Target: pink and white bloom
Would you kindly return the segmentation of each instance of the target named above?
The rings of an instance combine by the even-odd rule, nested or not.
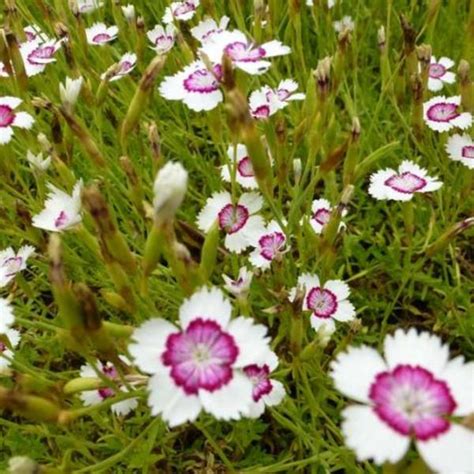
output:
[[[147,32],[147,36],[151,43],[153,44],[152,49],[154,49],[157,54],[164,54],[171,50],[175,43],[176,29],[173,24],[168,24],[165,28],[161,25],[157,25],[151,30]]]
[[[0,298],[0,333],[6,333],[7,331],[14,322],[14,315],[13,308],[10,302],[4,298]]]
[[[13,349],[17,347],[20,341],[20,332],[12,328],[8,328],[2,333],[0,333],[0,336],[5,336],[7,337],[11,347],[8,347],[0,337],[0,374],[5,372],[10,366],[10,359],[12,359],[14,355]]]
[[[298,278],[298,287],[305,288],[305,294],[303,304],[303,311],[311,311],[310,325],[317,331],[321,330],[332,333],[336,328],[335,321],[346,322],[354,319],[356,314],[354,306],[349,300],[350,290],[349,286],[341,280],[329,280],[322,286],[318,276],[313,274],[305,273]],[[290,291],[290,300],[294,299],[296,295],[296,287]]]
[[[54,56],[61,46],[62,41],[50,40],[43,42],[34,39],[33,41],[25,42],[20,45],[20,51],[24,64],[26,73],[28,77],[34,76],[43,72],[47,65],[56,61]]]
[[[43,158],[43,153],[40,152],[40,153],[36,155],[34,154],[29,150],[28,149],[26,158],[29,163],[31,168],[36,169],[43,172],[47,170],[49,167],[51,163],[51,156],[47,156],[46,158]]]
[[[109,78],[110,82],[118,80],[122,78],[131,73],[131,71],[136,67],[137,57],[135,53],[127,53],[122,56],[117,65],[117,68],[114,75]],[[107,77],[107,73],[103,73],[101,77],[102,80]]]
[[[440,181],[427,175],[427,170],[423,169],[413,162],[406,160],[400,164],[398,171],[389,168],[376,172],[370,176],[369,194],[376,199],[381,200],[389,200],[408,201],[412,199],[415,193],[424,193],[438,190],[443,185]]]
[[[230,193],[225,191],[214,193],[206,202],[205,206],[198,215],[197,223],[200,230],[207,233],[216,221],[219,227],[226,235],[225,240],[225,246],[230,252],[240,253],[252,244],[261,233],[264,227],[264,222],[262,217],[256,214],[261,208],[263,204],[263,200],[260,194],[252,192],[242,194],[237,203],[232,203],[232,199]]]
[[[34,118],[29,114],[25,112],[15,112],[15,110],[22,102],[22,100],[18,98],[9,96],[0,97],[0,145],[9,143],[13,136],[13,127],[16,127],[24,129],[30,129],[34,122]]]
[[[263,414],[266,406],[276,406],[282,401],[286,393],[282,383],[274,379],[270,378],[272,370],[275,370],[278,364],[278,359],[275,353],[271,352],[264,364],[252,364],[244,367],[243,371],[252,383],[253,387],[252,394],[252,402],[249,406],[245,416],[252,418],[258,418]]]
[[[431,91],[438,91],[442,89],[445,83],[450,84],[455,83],[455,74],[448,70],[454,65],[454,61],[446,57],[442,57],[437,60],[435,56],[431,56],[428,74],[428,89]]]
[[[77,7],[79,12],[82,13],[90,13],[94,11],[103,6],[103,2],[96,0],[76,0]]]
[[[171,23],[175,20],[184,21],[188,21],[193,18],[200,3],[200,0],[186,0],[184,1],[172,2],[170,6],[166,8],[162,21],[167,24]]]
[[[167,76],[159,86],[160,95],[169,100],[180,100],[192,110],[197,111],[206,111],[214,109],[223,99],[223,95],[220,89],[220,81],[222,74],[222,68],[218,65],[214,66],[214,72],[208,70],[203,62],[198,60],[187,66],[181,71],[172,76]]]
[[[244,368],[253,364],[262,365],[269,357],[269,340],[266,327],[254,323],[252,319],[240,316],[231,320],[232,306],[219,288],[202,288],[182,303],[179,312],[179,327],[164,319],[152,319],[141,325],[132,335],[133,342],[128,349],[139,369],[152,375],[149,382],[149,404],[153,415],[160,415],[172,427],[188,421],[194,421],[202,410],[219,419],[227,420],[238,419],[247,413],[253,399],[254,384],[244,372]]]
[[[95,23],[94,25],[86,29],[87,42],[92,45],[97,45],[101,46],[112,41],[117,38],[118,32],[118,26],[112,26],[108,27],[103,23]]]
[[[260,45],[255,45],[252,41],[248,39],[244,33],[238,30],[224,31],[213,36],[211,40],[203,44],[202,50],[215,64],[220,64],[224,53],[228,55],[235,67],[239,68],[250,74],[262,74],[266,72],[272,64],[267,59],[274,57],[288,54],[291,52],[291,48],[282,44],[280,41],[274,40]]]
[[[35,250],[32,246],[27,245],[21,247],[16,253],[11,246],[0,252],[0,287],[7,285],[17,274],[26,268],[27,259],[32,255]]]
[[[233,164],[235,164],[235,180],[243,187],[249,189],[258,189],[258,185],[255,176],[251,161],[248,155],[247,149],[244,144],[237,144],[235,149],[233,145],[228,146],[227,154]],[[231,182],[231,171],[228,165],[224,165],[221,169],[221,176],[225,182]]]
[[[31,42],[36,40],[42,42],[46,42],[49,38],[42,31],[37,25],[28,25],[23,30],[25,34],[27,42]]]
[[[72,196],[50,184],[48,184],[49,193],[45,202],[43,211],[33,217],[32,224],[35,227],[55,232],[60,232],[68,229],[78,224],[82,221],[81,210],[81,202],[82,180],[78,180],[73,189]]]
[[[249,292],[253,276],[253,272],[249,270],[244,266],[239,269],[239,273],[237,279],[234,280],[226,275],[222,275],[224,282],[224,287],[229,293],[238,298],[246,298]]]
[[[346,30],[353,31],[355,26],[354,22],[351,16],[346,15],[339,21],[337,21],[333,22],[333,26],[336,32],[340,33]]]
[[[474,170],[474,141],[469,135],[465,134],[462,135],[456,134],[449,137],[446,146],[446,150],[450,159],[460,162],[469,168]]]
[[[261,119],[265,119],[287,106],[291,101],[300,100],[304,100],[306,94],[302,93],[295,93],[298,87],[297,83],[291,79],[287,79],[280,82],[277,88],[273,89],[268,86],[265,86],[251,94],[249,98],[249,106],[251,114],[254,118]]]
[[[212,40],[214,36],[219,34],[226,30],[230,20],[230,18],[224,15],[220,20],[218,25],[214,19],[210,18],[203,20],[195,27],[191,28],[191,32],[192,36],[203,44],[207,42]]]
[[[263,270],[269,269],[273,260],[280,261],[283,255],[287,250],[286,246],[287,240],[285,235],[279,224],[275,221],[271,221],[262,231],[261,233],[257,235],[255,240],[252,244],[255,248],[252,252],[249,257],[250,262],[255,266]]]
[[[118,385],[118,390],[108,386],[105,386],[96,390],[89,390],[81,392],[80,397],[85,406],[89,406],[98,404],[108,399],[117,395],[118,391],[124,392],[128,392],[127,387],[121,385],[119,375],[114,365],[110,362],[103,363],[97,360],[96,367],[97,371],[101,372],[107,379],[109,379]],[[138,406],[138,402],[137,398],[132,398],[120,401],[111,405],[111,409],[113,413],[120,416],[124,416],[133,410]],[[81,367],[80,374],[81,378],[98,378],[97,373],[91,365],[86,364]]]
[[[474,362],[466,363],[462,355],[450,360],[448,347],[437,336],[411,329],[407,332],[399,329],[393,334],[386,337],[384,343],[384,358],[374,349],[367,346],[351,347],[347,352],[340,354],[332,364],[332,376],[335,385],[344,395],[359,402],[344,409],[342,428],[347,446],[354,450],[360,462],[372,458],[378,465],[386,462],[395,463],[403,458],[412,440],[423,459],[433,471],[445,473],[468,473],[474,471],[473,453],[474,433],[452,418],[467,416],[474,412]]]
[[[436,96],[429,100],[423,104],[424,118],[426,125],[433,130],[440,132],[446,132],[456,127],[462,129],[468,129],[472,124],[472,115],[468,112],[460,112],[459,109],[461,102],[461,96],[446,97],[444,96]]]
[[[326,225],[329,221],[334,208],[327,199],[322,198],[313,200],[311,209],[312,211],[311,217],[309,218],[309,222],[312,228],[316,234],[321,234]],[[338,229],[341,230],[345,225],[342,221]],[[345,209],[342,214],[343,215],[348,214]]]

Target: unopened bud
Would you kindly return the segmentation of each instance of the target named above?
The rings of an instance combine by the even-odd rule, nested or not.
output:
[[[297,158],[293,160],[293,172],[294,176],[295,184],[298,184],[301,178],[302,170],[302,162],[300,158]]]
[[[377,34],[378,46],[381,49],[379,50],[383,50],[385,48],[386,44],[386,40],[385,27],[382,25],[378,30]]]
[[[8,465],[8,474],[36,474],[40,472],[39,467],[37,463],[31,459],[25,456],[17,456],[10,459]]]
[[[135,20],[136,16],[135,8],[134,5],[130,4],[121,7],[123,14],[127,21],[131,23]]]
[[[187,189],[188,173],[179,162],[168,162],[157,174],[154,184],[154,198],[153,203],[155,214],[155,218],[160,221],[172,220],[183,200]]]
[[[320,95],[324,97],[328,93],[330,86],[330,75],[332,59],[329,55],[321,60],[319,60],[316,70],[314,71],[314,75],[316,79]]]

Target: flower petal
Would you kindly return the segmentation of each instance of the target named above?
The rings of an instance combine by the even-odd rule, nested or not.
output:
[[[395,463],[403,457],[409,446],[410,438],[401,435],[382,422],[369,406],[350,406],[345,409],[342,414],[344,419],[342,427],[347,446],[354,450],[359,461],[373,459],[375,463],[379,465],[385,462]]]
[[[380,354],[373,348],[365,346],[359,347],[352,347],[346,352],[340,353],[337,357],[331,364],[331,373],[335,386],[339,390],[345,395],[357,401],[368,403],[370,402],[369,395],[370,388],[375,379],[376,375],[385,371],[387,367]]]

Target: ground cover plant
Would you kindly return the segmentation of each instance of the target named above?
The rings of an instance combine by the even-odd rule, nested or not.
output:
[[[472,254],[474,141],[473,136],[474,88],[469,67],[474,63],[474,2],[454,0],[307,0],[129,0],[4,0],[0,36],[0,471],[19,473],[239,472],[474,473],[473,263]]]

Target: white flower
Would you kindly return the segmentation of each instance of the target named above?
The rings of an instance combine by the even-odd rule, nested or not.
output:
[[[85,406],[89,406],[98,404],[111,397],[113,397],[118,393],[115,389],[108,386],[105,386],[96,390],[90,390],[81,392],[80,397]],[[107,378],[119,385],[119,390],[123,392],[128,392],[128,388],[120,384],[119,375],[114,365],[110,362],[103,363],[97,360],[96,365],[96,369],[101,372]],[[137,398],[130,398],[118,402],[111,405],[111,409],[113,413],[120,416],[124,416],[134,409],[138,406],[138,402]],[[97,378],[97,373],[91,365],[86,364],[81,367],[80,374],[81,378]],[[128,359],[123,358],[125,362]]]
[[[327,0],[327,8],[330,9],[334,7],[335,3],[336,0]],[[312,7],[310,6],[314,6],[314,0],[306,0],[306,5]]]
[[[165,23],[172,23],[175,19],[181,21],[188,21],[194,16],[198,6],[199,6],[201,0],[183,0],[185,1],[172,2],[170,6],[166,8],[162,21]]]
[[[32,222],[32,226],[55,232],[60,232],[69,228],[81,222],[81,202],[82,180],[79,180],[75,185],[71,196],[52,185],[48,184],[49,193],[45,202],[43,211],[33,217]]]
[[[346,322],[355,319],[355,308],[349,300],[350,290],[349,286],[341,280],[328,280],[322,286],[318,276],[305,273],[298,278],[298,287],[305,287],[305,294],[303,304],[303,311],[311,311],[311,325],[317,332],[321,329],[325,332],[333,332],[336,328],[335,321]],[[290,292],[290,300],[294,300],[297,289],[293,288]]]
[[[0,375],[8,369],[10,365],[10,360],[7,359],[13,359],[14,353],[12,349],[17,347],[19,343],[20,339],[20,335],[19,331],[11,328],[7,328],[1,335],[5,335],[8,339],[8,340],[12,348],[8,348],[6,344],[0,339]]]
[[[92,45],[103,45],[114,40],[118,34],[118,26],[112,26],[108,27],[103,23],[95,23],[94,25],[86,29],[86,35],[88,43]]]
[[[433,55],[431,57],[428,74],[428,89],[431,91],[440,91],[443,87],[444,83],[451,84],[455,82],[455,74],[449,70],[455,63],[450,59],[446,57],[441,57],[438,61]]]
[[[182,303],[179,312],[179,327],[163,319],[152,319],[135,330],[132,337],[134,341],[128,348],[139,369],[152,375],[149,382],[149,403],[153,415],[160,415],[172,427],[188,421],[194,421],[202,410],[221,420],[238,419],[247,413],[253,401],[253,383],[244,372],[244,368],[253,364],[262,365],[270,358],[269,340],[265,326],[255,324],[251,318],[241,316],[231,320],[232,306],[219,288],[202,288]]]
[[[188,179],[188,174],[184,167],[178,162],[167,162],[164,167],[160,169],[155,179],[153,191],[154,191],[154,197],[153,204],[156,216],[162,219],[172,219],[183,200],[186,192]]]
[[[384,170],[381,170],[371,175],[370,179],[369,194],[376,199],[381,200],[390,200],[407,201],[411,200],[415,193],[420,192],[424,193],[437,190],[443,185],[440,181],[427,175],[427,171],[411,161],[405,160],[400,165],[398,171],[389,168]]]
[[[255,241],[251,245],[256,248],[252,252],[249,257],[250,262],[255,266],[264,270],[269,268],[273,260],[279,260],[286,251],[286,246],[287,240],[285,235],[278,223],[275,221],[271,221],[262,231],[260,234],[256,235]]]
[[[25,129],[31,128],[34,122],[33,116],[25,112],[15,112],[15,110],[22,102],[22,100],[18,98],[9,96],[4,96],[0,98],[0,145],[9,143],[13,136],[13,127],[17,127]]]
[[[41,171],[46,171],[49,167],[51,163],[51,156],[47,156],[47,157],[43,159],[43,153],[40,152],[39,154],[35,155],[29,150],[27,151],[27,155],[26,157],[31,167]]]
[[[235,150],[233,145],[229,145],[227,152],[228,156],[235,167],[235,180],[243,187],[249,189],[257,189],[258,187],[251,161],[248,155],[247,149],[244,144],[236,144]],[[221,176],[225,182],[231,182],[231,172],[228,165],[221,166]]]
[[[280,41],[274,40],[260,45],[256,45],[249,40],[244,33],[238,30],[233,31],[224,31],[218,34],[213,35],[212,39],[204,43],[202,47],[202,52],[206,54],[214,63],[220,64],[224,53],[228,55],[235,67],[239,68],[250,74],[261,74],[266,72],[269,68],[271,64],[267,58],[289,54],[291,52],[291,48],[282,44]]]
[[[326,199],[315,199],[312,203],[312,213],[309,222],[312,228],[316,234],[321,234],[324,228],[329,221],[334,208]],[[341,222],[338,230],[341,230],[345,225],[345,224]],[[344,210],[342,215],[347,214],[347,210]]]
[[[61,48],[62,41],[50,40],[43,42],[38,39],[32,40],[34,41],[25,42],[20,45],[20,51],[23,61],[25,67],[25,71],[28,77],[34,76],[43,72],[47,65],[56,61],[54,55]]]
[[[340,33],[346,30],[353,31],[355,26],[354,22],[351,17],[347,15],[342,18],[342,20],[333,22],[333,26],[336,32]]]
[[[133,4],[127,4],[126,6],[122,6],[121,8],[124,16],[128,22],[131,22],[135,20],[136,16],[135,8]]]
[[[82,87],[83,82],[83,78],[81,75],[78,79],[73,79],[66,77],[64,85],[60,82],[59,89],[60,97],[63,104],[68,104],[72,106],[76,103]]]
[[[187,66],[181,71],[172,76],[167,76],[159,86],[160,95],[169,100],[180,100],[190,108],[195,111],[212,110],[223,100],[223,95],[220,89],[221,66],[218,65],[214,66],[214,74],[210,72],[202,61],[195,61]]]
[[[251,114],[254,118],[261,119],[265,119],[287,106],[290,101],[299,100],[304,100],[306,94],[300,93],[293,93],[297,90],[298,86],[296,82],[290,79],[281,81],[276,89],[273,89],[268,86],[265,86],[251,94],[249,98],[249,106]]]
[[[239,270],[238,279],[234,280],[226,275],[222,275],[224,282],[224,287],[229,293],[238,298],[244,298],[248,295],[251,283],[253,276],[253,272],[249,270],[245,267],[241,267]]]
[[[276,380],[270,378],[270,373],[278,366],[278,359],[275,353],[271,352],[264,364],[253,364],[246,366],[243,370],[245,374],[250,380],[253,386],[252,397],[252,402],[249,406],[245,416],[252,418],[257,418],[261,416],[265,410],[265,406],[274,406],[279,404],[285,396],[285,389],[282,383]]]
[[[114,75],[109,78],[110,82],[118,80],[124,77],[129,74],[136,67],[137,57],[135,53],[125,53],[121,58],[117,64],[117,68],[115,71]],[[103,73],[100,78],[103,80],[107,77],[107,73]]]
[[[32,246],[27,245],[20,248],[16,254],[12,247],[9,247],[2,251],[0,251],[0,287],[7,285],[15,276],[16,274],[25,269],[27,260],[35,250]]]
[[[9,301],[5,299],[0,297],[0,333],[6,333],[14,321],[14,317],[13,308]]]
[[[257,193],[243,193],[237,203],[233,205],[231,195],[226,191],[213,194],[206,202],[206,204],[198,216],[198,226],[201,231],[206,232],[210,229],[216,220],[220,229],[226,234],[225,241],[226,248],[232,252],[240,253],[253,243],[256,238],[262,231],[264,224],[262,217],[255,214],[261,209],[263,202],[262,197]]]
[[[103,2],[96,0],[76,0],[77,4],[78,10],[81,13],[90,13],[103,6]]]
[[[49,40],[49,38],[42,31],[37,25],[29,25],[24,28],[24,32],[26,37],[26,41],[29,42],[36,40],[38,40],[42,42],[45,42]]]
[[[335,385],[342,393],[359,403],[346,408],[343,412],[344,421],[342,427],[347,445],[354,450],[360,462],[372,458],[378,465],[386,462],[395,463],[403,458],[413,439],[422,458],[433,471],[444,473],[468,473],[474,470],[473,452],[474,432],[458,423],[452,418],[467,416],[474,412],[474,362],[466,363],[462,356],[449,360],[449,349],[437,336],[411,329],[407,333],[400,329],[392,336],[386,336],[384,343],[384,358],[375,350],[367,346],[351,347],[347,352],[340,354],[332,364],[332,375]]]
[[[466,134],[462,135],[455,134],[449,137],[446,146],[446,150],[450,159],[460,162],[472,170],[474,167],[474,142],[470,136]]]
[[[469,128],[472,124],[472,115],[468,112],[459,112],[459,108],[461,101],[461,96],[455,96],[447,98],[444,96],[436,96],[429,100],[423,104],[424,116],[424,120],[430,129],[440,132],[444,132],[456,127],[463,129]]]
[[[153,45],[152,47],[156,52],[158,54],[164,54],[171,50],[175,43],[176,29],[173,24],[168,24],[165,29],[162,25],[156,25],[153,30],[147,31],[147,36],[150,41]]]
[[[224,15],[220,20],[218,25],[214,19],[210,18],[203,20],[196,26],[191,28],[191,32],[192,36],[203,44],[213,39],[214,36],[226,30],[230,20],[230,18]]]

